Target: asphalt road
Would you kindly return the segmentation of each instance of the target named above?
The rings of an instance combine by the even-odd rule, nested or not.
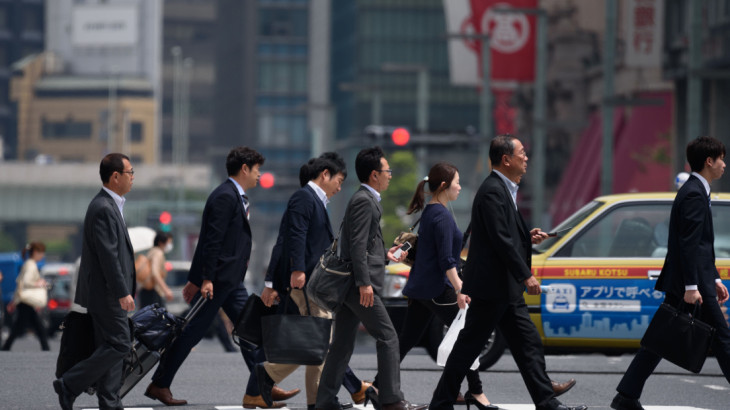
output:
[[[224,353],[217,340],[204,340],[191,354],[180,370],[172,386],[174,395],[191,403],[183,409],[240,409],[248,372],[239,353]],[[52,387],[53,376],[58,349],[59,339],[51,340],[52,352],[41,352],[38,342],[31,335],[18,340],[10,352],[0,352],[0,409],[58,409],[57,398]],[[730,386],[722,375],[714,358],[709,358],[700,375],[691,374],[673,365],[663,362],[647,384],[642,401],[646,409],[730,409]],[[566,404],[586,404],[592,409],[608,409],[617,384],[633,355],[612,356],[594,355],[549,355],[547,359],[547,366],[552,378],[558,380],[575,378],[579,381],[575,388],[560,398]],[[480,373],[486,393],[491,401],[507,409],[534,409],[521,377],[510,355],[506,354],[491,370]],[[401,384],[407,400],[418,403],[428,403],[442,370],[419,348],[408,356],[401,366]],[[358,377],[371,380],[376,372],[376,362],[372,340],[364,336],[350,362]],[[123,401],[127,408],[163,408],[166,406],[142,396],[149,379],[149,374]],[[280,385],[285,388],[303,387],[304,369],[299,369]],[[96,398],[84,394],[76,400],[75,409],[96,408]],[[306,409],[305,395],[302,393],[289,401],[288,408]],[[349,396],[343,388],[340,394],[341,401],[348,401]]]

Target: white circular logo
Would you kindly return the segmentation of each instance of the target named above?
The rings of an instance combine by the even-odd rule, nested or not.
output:
[[[512,13],[494,12],[492,8],[508,8],[512,5],[505,3],[497,3],[483,15],[482,22],[482,32],[490,34],[490,46],[499,52],[507,54],[517,52],[526,44],[530,34],[530,26],[527,17],[521,13]]]

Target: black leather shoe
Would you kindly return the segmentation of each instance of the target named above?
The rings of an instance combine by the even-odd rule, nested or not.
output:
[[[73,404],[76,398],[76,396],[71,393],[65,385],[62,379],[58,379],[53,382],[53,386],[55,391],[58,395],[60,407],[64,410],[73,410]]]
[[[257,378],[257,382],[260,394],[265,403],[270,407],[273,405],[273,400],[271,394],[274,384],[273,379],[269,376],[264,367],[263,364],[260,363],[255,366],[255,373]]]
[[[644,410],[638,399],[632,399],[618,392],[613,399],[611,403],[610,407],[617,410]]]
[[[555,399],[551,399],[554,400],[549,405],[543,406],[537,406],[535,410],[586,410],[589,408],[585,405],[566,406]]]

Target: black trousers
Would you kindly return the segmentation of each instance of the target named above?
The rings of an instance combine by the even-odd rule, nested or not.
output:
[[[160,296],[154,288],[152,289],[141,289],[137,292],[138,306],[139,310],[143,307],[157,303],[161,306],[165,307],[165,302]]]
[[[457,296],[453,288],[446,286],[443,291],[437,298],[429,299],[409,299],[405,319],[399,334],[400,358],[401,363],[407,354],[421,339],[426,331],[429,327],[429,323],[433,320],[439,320],[448,326],[452,323],[459,311],[457,303]],[[483,393],[482,383],[477,370],[468,370],[466,374],[468,385],[468,391],[473,395],[478,395]]]
[[[703,298],[701,317],[703,321],[715,327],[716,331],[711,347],[714,354],[726,379],[730,382],[730,330],[717,300],[712,298]],[[662,359],[654,353],[641,347],[632,361],[617,388],[618,392],[630,398],[639,400],[645,383]],[[665,302],[675,306],[679,303],[680,299],[671,295],[667,294]]]
[[[559,403],[554,397],[551,382],[546,371],[543,347],[538,331],[529,316],[527,307],[523,299],[515,302],[495,302],[472,297],[472,301],[466,315],[465,326],[459,334],[434,393],[429,409],[453,409],[453,404],[458,394],[462,382],[471,365],[478,356],[493,330],[498,327],[505,338],[537,410],[556,408]]]
[[[2,350],[10,350],[14,341],[18,336],[22,336],[27,328],[31,327],[38,338],[40,342],[42,350],[46,351],[50,350],[47,337],[47,332],[37,311],[33,307],[23,303],[18,303],[16,307],[16,316],[9,336],[2,348]]]

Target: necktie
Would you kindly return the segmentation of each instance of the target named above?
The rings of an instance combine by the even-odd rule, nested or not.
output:
[[[708,194],[708,203],[711,209],[711,194]]]
[[[243,201],[245,214],[246,214],[247,220],[249,217],[249,204],[247,196],[244,194],[245,195],[241,195]]]

